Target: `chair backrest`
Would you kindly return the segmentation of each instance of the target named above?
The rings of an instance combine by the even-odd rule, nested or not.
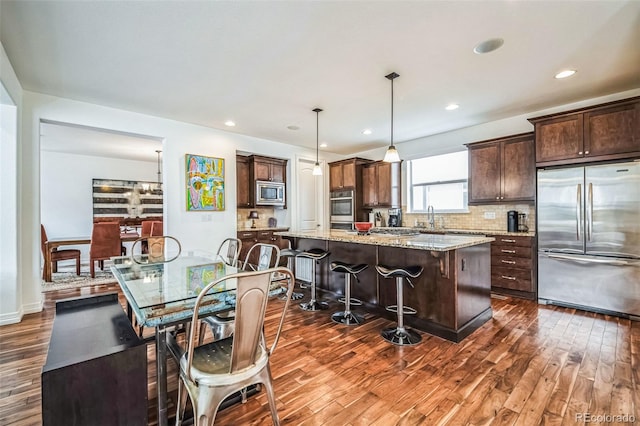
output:
[[[200,293],[195,303],[192,324],[196,324],[199,318],[199,310],[204,298],[211,288],[226,280],[236,280],[235,328],[232,347],[229,374],[234,374],[254,364],[262,352],[257,350],[259,345],[263,345],[270,355],[276,348],[283,325],[286,312],[289,306],[293,289],[293,274],[288,268],[278,267],[258,271],[242,272],[223,277],[208,284]],[[274,273],[288,275],[287,286],[287,295],[281,315],[279,326],[276,332],[271,348],[266,347],[266,340],[263,336],[263,328],[271,278]],[[194,349],[197,344],[196,331],[197,327],[191,327],[187,350],[187,365],[186,372],[190,376]]]
[[[278,247],[272,244],[256,243],[249,249],[242,267],[243,271],[262,270],[272,268],[278,266],[280,259],[280,251]],[[250,261],[253,253],[257,253],[257,263],[253,264]]]
[[[150,237],[151,236],[162,236],[164,233],[163,226],[163,222],[161,221],[153,221],[151,225]]]
[[[90,258],[100,258],[105,259],[113,256],[117,256],[121,255],[120,226],[118,222],[99,222],[93,224],[90,249]]]
[[[142,237],[146,237],[151,236],[151,232],[152,226],[154,221],[147,220],[141,222],[141,229],[140,236]]]
[[[45,250],[46,252],[45,245],[46,241],[48,241],[48,238],[44,227],[41,223],[41,250],[44,257],[45,255]]]
[[[135,240],[131,248],[131,259],[136,263],[142,264],[155,263],[165,263],[170,262],[178,258],[181,253],[181,244],[177,239],[171,236],[160,236],[156,237],[150,236],[139,238]]]
[[[222,257],[225,263],[228,265],[236,267],[238,263],[238,260],[242,245],[241,239],[233,238],[226,238],[220,245],[217,252],[217,256]]]

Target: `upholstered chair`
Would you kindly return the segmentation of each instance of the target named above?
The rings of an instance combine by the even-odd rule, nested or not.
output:
[[[90,253],[90,269],[91,277],[95,278],[95,262],[98,261],[101,269],[104,269],[104,260],[107,260],[114,256],[121,256],[120,226],[118,222],[103,222],[101,223],[94,223],[91,240]]]
[[[69,260],[75,260],[76,264],[76,274],[80,276],[80,250],[75,249],[71,249],[57,250],[55,247],[51,252],[51,272],[57,272],[57,265],[58,261]],[[45,252],[46,254],[46,246],[45,244],[48,240],[48,238],[44,227],[41,223],[41,249],[43,257],[46,259]],[[44,277],[44,271],[43,273],[43,279]]]

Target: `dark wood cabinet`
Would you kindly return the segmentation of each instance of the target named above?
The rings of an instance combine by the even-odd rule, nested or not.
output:
[[[495,241],[491,243],[491,271],[492,291],[500,293],[532,299],[536,299],[535,258],[535,245],[534,238],[529,236],[516,236],[494,235]]]
[[[535,127],[535,139],[536,165],[542,167],[546,166],[631,158],[640,156],[640,97],[624,100],[556,114],[528,119]]]
[[[401,188],[400,163],[389,163],[379,161],[364,166],[362,170],[363,189],[362,198],[364,207],[373,208],[396,208],[400,207],[401,199]]]
[[[242,208],[251,208],[256,206],[256,181],[262,181],[281,182],[286,184],[286,172],[287,160],[253,155],[251,156],[236,156],[237,200],[237,207]],[[286,210],[286,203],[284,207]]]
[[[286,160],[258,156],[254,156],[249,157],[253,159],[253,164],[254,180],[278,182],[286,182]]]
[[[356,166],[357,158],[345,160],[329,163],[330,182],[330,191],[337,191],[351,189],[356,189]]]
[[[532,133],[527,133],[468,144],[469,156],[469,179],[468,183],[469,199],[469,204],[482,204],[506,202],[529,202],[535,200],[535,174],[534,151],[534,138]]]
[[[254,207],[255,205],[254,189],[251,177],[250,168],[250,163],[248,157],[238,156],[236,158],[237,193],[237,207],[243,208]]]
[[[242,265],[246,258],[247,254],[252,246],[257,243],[270,244],[277,246],[281,250],[289,248],[289,240],[285,239],[280,236],[274,234],[275,230],[258,230],[254,231],[241,231],[237,232],[237,237],[242,243],[239,259]],[[256,250],[252,255],[251,259],[249,259],[250,263],[257,264],[258,258],[258,253]],[[286,266],[286,259],[282,258],[280,262],[280,266]],[[277,229],[283,231],[288,230],[288,228]]]

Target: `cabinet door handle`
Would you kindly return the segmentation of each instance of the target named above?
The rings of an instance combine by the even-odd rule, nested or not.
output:
[[[579,151],[578,154],[578,155],[582,155],[583,153],[583,151]]]
[[[500,199],[504,199],[503,195],[502,197],[501,195]]]
[[[516,278],[514,277],[509,276],[501,275],[501,278],[511,280],[516,280]]]
[[[496,196],[496,200],[499,200],[500,199],[499,195],[497,198]]]
[[[588,155],[589,153],[588,149],[586,152],[585,150],[585,155]]]
[[[502,249],[501,252],[506,253],[514,254],[517,252],[514,250],[508,250]]]
[[[514,261],[505,260],[501,260],[502,263],[509,264],[516,264],[516,262]]]
[[[514,243],[517,241],[513,239],[501,239],[502,242],[513,243]]]

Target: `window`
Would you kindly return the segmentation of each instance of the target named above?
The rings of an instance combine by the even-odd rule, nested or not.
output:
[[[452,153],[422,158],[408,161],[407,167],[409,204],[408,208],[409,212],[425,212],[430,205],[439,213],[467,212],[468,192],[467,188],[468,168],[468,155],[466,151]]]

